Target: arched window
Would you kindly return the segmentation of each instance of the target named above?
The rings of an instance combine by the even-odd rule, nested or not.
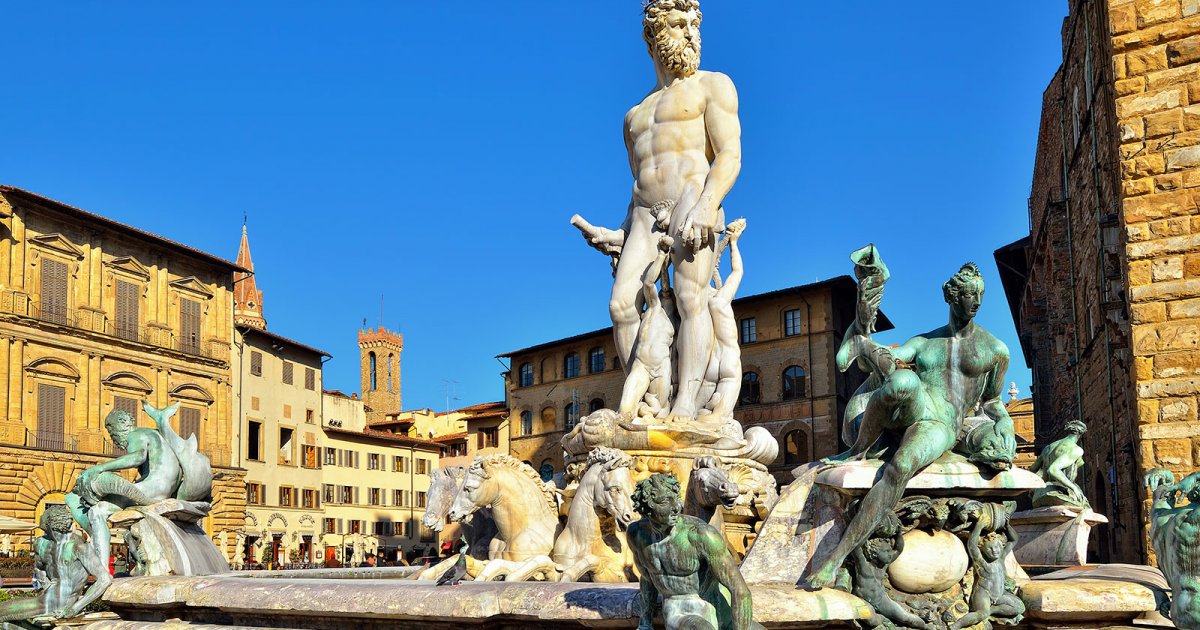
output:
[[[805,395],[805,371],[799,366],[792,365],[788,367],[783,374],[782,399],[787,400],[800,398]]]
[[[534,372],[532,364],[527,362],[520,365],[519,370],[519,387],[527,387],[533,385],[533,374]]]
[[[521,412],[520,416],[521,426],[521,436],[533,435],[533,420],[532,413],[527,410]]]
[[[797,465],[809,462],[808,446],[805,432],[799,430],[795,430],[786,434],[784,440],[784,455],[785,463],[790,465],[794,464]]]
[[[376,355],[373,351],[369,353],[369,388],[372,392],[377,389],[377,360]]]
[[[593,413],[604,408],[605,404],[603,398],[594,398],[589,403],[589,413]]]
[[[761,392],[759,375],[756,372],[751,371],[743,373],[742,382],[739,400],[739,404],[757,404],[761,402]]]
[[[579,422],[579,406],[574,402],[570,402],[564,408],[564,415],[565,429],[569,431]]]
[[[387,388],[389,392],[393,392],[393,379],[392,368],[395,354],[389,353],[387,360],[386,370],[387,372]]]
[[[579,355],[575,352],[569,352],[564,358],[564,378],[572,378],[579,375]]]
[[[605,358],[604,349],[601,347],[596,347],[589,350],[589,373],[596,373],[603,372],[605,368]]]

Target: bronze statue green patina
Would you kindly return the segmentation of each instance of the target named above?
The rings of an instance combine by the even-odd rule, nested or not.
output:
[[[665,625],[668,630],[684,629],[741,630],[761,627],[752,620],[751,594],[721,533],[703,521],[681,513],[683,504],[678,481],[673,475],[657,473],[638,483],[632,497],[633,506],[644,518],[631,524],[627,532],[628,542],[640,575],[641,616],[639,630],[650,630],[659,607],[660,594]],[[730,593],[729,601],[721,592],[722,587]]]
[[[109,517],[123,508],[149,505],[172,498],[190,502],[206,502],[211,496],[212,471],[207,458],[198,452],[195,435],[184,440],[172,428],[169,421],[179,407],[178,402],[158,410],[144,402],[142,407],[156,422],[156,429],[137,427],[133,414],[117,409],[106,416],[105,425],[115,445],[127,452],[113,460],[95,465],[83,471],[65,500],[75,520],[89,535],[93,547],[102,564],[106,567],[110,554],[110,533]],[[136,481],[131,482],[115,472],[134,468],[139,472]],[[201,503],[196,506],[206,512],[209,505]]]
[[[43,589],[36,597],[12,599],[0,605],[0,627],[7,628],[29,627],[11,623],[44,616],[63,618],[76,616],[106,590],[112,580],[107,570],[107,565],[101,562],[95,551],[73,528],[72,516],[64,505],[47,505],[39,524],[44,534],[34,542],[35,574]],[[88,587],[89,577],[93,577],[95,581]]]
[[[1050,444],[1043,449],[1030,470],[1038,474],[1046,483],[1046,487],[1034,492],[1033,499],[1033,507],[1062,506],[1090,509],[1090,504],[1084,493],[1075,482],[1076,475],[1083,463],[1084,450],[1079,444],[1079,439],[1086,431],[1086,424],[1077,420],[1072,420],[1065,425],[1066,436]]]
[[[1172,472],[1157,468],[1146,473],[1144,483],[1152,491],[1151,522],[1151,539],[1159,566],[1171,587],[1170,618],[1177,628],[1192,630],[1200,628],[1200,538],[1200,472],[1191,474],[1177,483]],[[1176,506],[1182,497],[1189,499],[1186,505]]]
[[[979,269],[972,263],[965,264],[943,286],[943,296],[949,308],[949,324],[913,338],[894,351],[869,338],[888,272],[876,249],[871,245],[852,255],[860,281],[859,306],[855,322],[847,332],[836,359],[842,371],[856,361],[870,369],[870,377],[848,406],[843,433],[853,444],[850,450],[827,461],[831,463],[875,457],[885,462],[878,483],[863,497],[857,512],[831,555],[809,575],[809,584],[813,589],[832,586],[842,565],[853,550],[866,543],[898,503],[910,478],[955,447],[961,431],[967,436],[959,447],[970,460],[998,470],[1009,469],[1015,449],[1014,428],[1000,397],[1009,360],[1008,347],[973,321],[982,300],[984,285]],[[984,417],[967,432],[964,422],[978,405]]]

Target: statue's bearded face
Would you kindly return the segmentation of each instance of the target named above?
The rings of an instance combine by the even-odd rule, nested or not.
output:
[[[701,18],[699,10],[682,10],[673,8],[647,21],[647,35],[652,37],[648,42],[653,56],[658,59],[662,66],[671,72],[684,77],[692,75],[698,68],[700,61],[701,42],[699,29]]]
[[[135,426],[135,422],[132,416],[126,412],[118,410],[113,410],[105,420],[105,425],[114,444],[121,449],[127,449],[129,436]]]

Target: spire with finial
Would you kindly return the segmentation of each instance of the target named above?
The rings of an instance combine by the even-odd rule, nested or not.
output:
[[[1007,393],[1009,394],[1011,402],[1019,397],[1020,392],[1015,382],[1011,382],[1010,388]]]
[[[266,326],[266,321],[263,314],[262,297],[262,292],[258,290],[255,276],[253,272],[254,268],[249,248],[247,228],[244,218],[240,245],[236,261],[238,265],[250,271],[250,273],[236,272],[233,290],[234,296],[234,315],[235,325],[248,327],[264,330]]]

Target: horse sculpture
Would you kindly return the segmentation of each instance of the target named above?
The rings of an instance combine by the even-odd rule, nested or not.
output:
[[[466,474],[466,468],[462,466],[450,466],[433,471],[427,497],[427,506],[421,525],[435,532],[442,532],[451,506],[458,494]],[[497,530],[491,516],[490,509],[483,508],[465,517],[459,524],[471,557],[481,561],[489,559],[489,548],[495,538]]]
[[[740,495],[740,489],[737,483],[733,482],[715,457],[707,456],[695,458],[689,478],[683,509],[683,513],[694,516],[721,530],[724,523],[722,513],[718,507],[723,507],[727,510],[733,510]]]
[[[477,456],[467,470],[460,490],[451,505],[448,516],[452,521],[463,522],[467,517],[484,508],[490,509],[497,530],[496,539],[489,552],[489,560],[524,561],[539,557],[547,558],[554,545],[554,538],[558,524],[557,507],[554,491],[543,482],[532,467],[506,454]]]
[[[577,581],[589,574],[593,582],[624,582],[637,580],[631,555],[627,547],[624,532],[629,523],[635,520],[630,497],[633,492],[631,469],[634,460],[621,450],[605,447],[598,447],[589,452],[586,469],[582,475],[569,508],[566,526],[555,542],[552,557],[562,572],[560,581]]]

